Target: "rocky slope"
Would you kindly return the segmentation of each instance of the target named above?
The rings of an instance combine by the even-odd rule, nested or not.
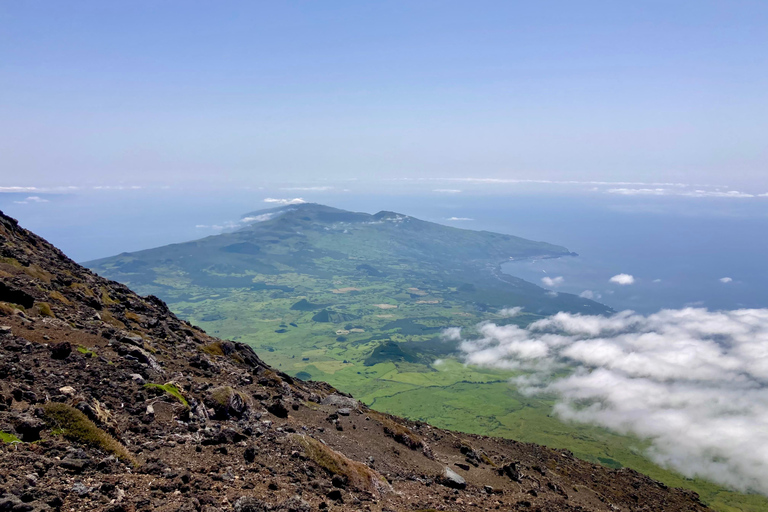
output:
[[[247,345],[215,339],[175,317],[160,299],[138,296],[122,285],[96,276],[0,212],[0,438],[0,511],[66,510],[255,511],[365,510],[383,511],[434,510],[472,511],[479,510],[708,510],[692,492],[669,488],[631,470],[613,470],[575,459],[570,453],[512,441],[451,432],[377,413],[324,383],[300,382],[265,365]]]

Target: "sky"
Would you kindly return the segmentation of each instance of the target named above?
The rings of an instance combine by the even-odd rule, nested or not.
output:
[[[641,183],[630,187],[653,195],[661,182],[717,186],[752,193],[767,193],[768,126],[768,3],[761,1],[572,1],[202,2],[168,0],[125,2],[2,2],[0,6],[0,187],[242,187],[277,181],[301,185],[326,180],[439,179],[569,180]]]

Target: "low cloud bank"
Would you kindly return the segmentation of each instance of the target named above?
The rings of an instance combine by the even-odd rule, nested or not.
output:
[[[628,311],[609,316],[587,316],[559,313],[523,328],[513,325],[479,324],[479,339],[465,339],[457,328],[445,333],[448,339],[464,339],[459,346],[467,363],[483,366],[525,370],[527,374],[513,381],[523,393],[555,393],[559,398],[554,410],[561,419],[600,425],[621,433],[631,433],[651,441],[650,458],[689,477],[703,477],[742,491],[753,491],[768,495],[768,309],[711,312],[705,309],[689,309],[665,310],[647,317]],[[553,373],[566,367],[573,370],[567,377],[555,378]]]

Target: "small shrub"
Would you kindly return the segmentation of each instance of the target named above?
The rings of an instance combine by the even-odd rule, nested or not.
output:
[[[57,291],[53,291],[49,293],[49,297],[62,303],[68,305],[72,306],[72,302],[67,299],[64,295]]]
[[[189,404],[183,395],[181,389],[174,382],[170,382],[162,385],[154,383],[149,383],[144,385],[145,388],[150,389],[155,389],[160,390],[165,393],[173,397],[179,401],[183,405],[189,409]]]
[[[60,433],[65,437],[73,441],[92,446],[110,453],[124,461],[135,464],[135,460],[125,447],[114,438],[101,429],[80,411],[66,404],[50,402],[43,405],[45,418],[51,428]]]
[[[40,302],[35,304],[36,307],[40,315],[50,317],[56,317],[51,309],[50,304],[46,302]]]
[[[315,439],[304,435],[294,435],[294,439],[304,450],[308,458],[329,472],[346,478],[349,483],[357,488],[371,490],[380,490],[388,487],[386,480],[379,474],[364,464],[350,459]]]

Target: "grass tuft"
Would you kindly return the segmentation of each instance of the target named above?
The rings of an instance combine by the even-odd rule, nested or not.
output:
[[[111,298],[106,288],[105,287],[101,287],[101,299],[103,304],[106,305],[113,305],[118,303],[118,301]]]
[[[126,329],[126,325],[124,323],[113,316],[112,313],[105,309],[100,312],[100,314],[102,321],[111,325],[114,327],[121,329]]]
[[[13,434],[2,431],[0,431],[0,442],[5,443],[19,443],[23,441]]]
[[[200,348],[203,352],[213,356],[223,356],[225,355],[222,348],[220,340],[212,343],[205,345]]]
[[[382,424],[385,434],[391,437],[396,441],[404,445],[413,450],[420,449],[424,447],[423,439],[405,426],[395,421],[391,416],[380,413],[376,411],[369,411],[368,415]]]
[[[65,297],[64,295],[57,291],[53,291],[48,294],[50,298],[71,306],[72,302]]]
[[[86,284],[78,282],[75,282],[68,286],[72,289],[82,291],[85,295],[90,297],[94,297],[94,295],[93,290],[86,285]]]
[[[142,321],[141,317],[137,314],[133,312],[129,311],[130,312],[125,312],[125,317],[130,320],[136,323],[140,324]]]
[[[15,314],[20,311],[25,311],[25,308],[22,306],[17,304],[5,302],[0,302],[0,313],[7,315],[11,315]]]
[[[53,430],[60,433],[65,437],[73,441],[89,445],[103,450],[114,455],[121,460],[135,465],[136,461],[124,446],[114,438],[101,429],[80,411],[66,404],[50,402],[42,405],[46,420]]]
[[[188,408],[189,404],[183,395],[181,390],[179,386],[173,382],[169,382],[165,384],[148,383],[144,385],[145,388],[150,389],[155,389],[160,390],[165,393],[173,397],[186,407]]]
[[[40,315],[48,317],[55,317],[55,316],[51,308],[49,303],[45,302],[40,302],[35,304],[40,314]]]
[[[317,440],[304,435],[293,435],[294,439],[304,450],[308,458],[329,472],[346,478],[349,483],[355,487],[368,490],[378,490],[389,487],[386,480],[378,473],[364,464],[350,459],[341,453],[334,450]]]
[[[77,351],[87,357],[91,358],[96,356],[96,354],[94,351],[83,346],[78,346],[76,349]]]
[[[24,267],[23,270],[26,274],[33,278],[50,284],[53,277],[54,276],[37,265],[32,264],[28,267]]]
[[[22,265],[17,259],[9,257],[0,257],[0,263],[6,264],[12,266],[16,268],[20,268],[24,267]]]

